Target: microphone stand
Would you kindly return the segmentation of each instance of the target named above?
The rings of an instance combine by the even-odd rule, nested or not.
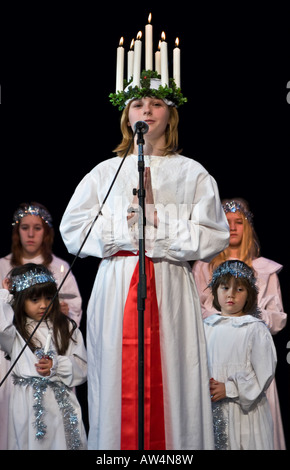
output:
[[[144,160],[143,149],[144,141],[142,129],[137,129],[138,161],[139,183],[139,191],[136,188],[132,191],[134,195],[138,194],[139,204],[139,216],[138,220],[139,236],[139,281],[137,295],[138,323],[138,449],[143,451],[144,447],[144,322],[145,300],[147,295],[145,261],[145,227],[146,223],[145,210],[144,168]]]

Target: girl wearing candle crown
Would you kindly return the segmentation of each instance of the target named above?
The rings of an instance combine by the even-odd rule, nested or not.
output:
[[[86,436],[82,420],[81,409],[72,387],[85,383],[87,373],[86,352],[82,336],[74,321],[61,313],[55,280],[50,272],[42,265],[30,263],[13,269],[4,283],[4,289],[0,290],[0,346],[9,356],[14,367],[12,373],[13,384],[9,405],[8,450],[69,450],[86,449]]]
[[[211,405],[208,390],[208,375],[205,342],[199,300],[188,261],[203,258],[210,259],[228,245],[228,226],[221,206],[216,182],[198,162],[178,154],[178,107],[186,100],[172,82],[170,88],[161,86],[159,78],[151,71],[142,72],[140,86],[133,87],[129,84],[125,91],[111,95],[111,99],[123,112],[121,120],[122,141],[116,150],[117,156],[99,163],[78,185],[62,219],[60,230],[68,250],[76,254],[101,205],[129,145],[130,149],[111,192],[98,217],[80,255],[102,258],[87,310],[88,387],[88,396],[90,427],[88,441],[89,449],[138,449],[138,417],[137,300],[139,235],[138,222],[138,200],[131,192],[139,185],[137,140],[132,140],[134,126],[137,121],[145,121],[150,128],[144,137],[146,209],[145,237],[147,288],[144,319],[145,327],[145,402],[144,449],[213,449]]]
[[[270,333],[267,327],[260,318],[257,306],[257,288],[253,270],[244,263],[238,260],[230,260],[219,265],[213,273],[209,287],[213,296],[213,304],[219,313],[207,317],[204,322],[211,379],[210,384],[210,390],[213,407],[213,416],[216,448],[220,450],[273,450],[274,446],[273,435],[273,424],[269,404],[265,393],[274,376],[277,361],[275,347]]]
[[[260,245],[254,228],[253,219],[253,214],[250,210],[247,201],[241,198],[236,198],[232,199],[226,199],[222,201],[224,211],[227,217],[230,228],[230,242],[228,248],[222,252],[209,263],[198,261],[194,263],[193,272],[200,297],[203,316],[204,318],[216,313],[212,303],[212,296],[210,290],[206,288],[211,277],[213,270],[222,262],[229,259],[236,258],[241,260],[252,266],[256,273],[258,289],[258,304],[261,311],[261,315],[263,319],[268,326],[272,335],[276,334],[286,326],[287,315],[284,311],[278,274],[282,267],[281,265],[271,260],[260,256]],[[274,379],[268,389],[267,394],[271,409],[274,425],[274,444],[275,450],[285,450],[285,441],[278,394],[275,379]]]

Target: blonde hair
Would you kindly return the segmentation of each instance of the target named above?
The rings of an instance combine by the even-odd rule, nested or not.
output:
[[[234,198],[232,199],[226,199],[222,201],[222,205],[226,204],[227,202],[234,201],[240,204],[242,209],[239,212],[243,221],[243,233],[241,245],[240,250],[240,254],[239,259],[245,263],[252,268],[252,260],[260,256],[260,246],[259,241],[257,235],[253,226],[246,217],[243,211],[249,212],[249,207],[247,201],[241,198]],[[226,261],[230,258],[230,247],[228,247],[213,259],[209,264],[210,270],[214,270],[217,266]]]
[[[167,127],[165,133],[165,145],[163,149],[161,149],[163,156],[168,155],[173,155],[180,152],[178,149],[178,129],[179,117],[177,109],[173,106],[169,106],[169,118]],[[132,128],[128,126],[129,116],[129,111],[132,100],[126,107],[123,111],[120,124],[122,135],[123,137],[121,142],[114,150],[120,157],[124,157],[132,139],[133,133]],[[132,153],[134,149],[134,142],[132,142],[129,153]]]

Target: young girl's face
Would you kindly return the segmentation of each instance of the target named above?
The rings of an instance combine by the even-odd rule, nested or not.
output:
[[[244,227],[243,222],[243,218],[240,212],[238,211],[234,213],[230,212],[229,211],[226,215],[229,224],[230,232],[230,241],[229,243],[230,247],[234,247],[236,248],[240,246],[242,241],[243,235],[243,229]]]
[[[244,315],[243,309],[247,300],[248,294],[247,290],[242,284],[238,282],[232,276],[229,281],[226,281],[219,285],[217,292],[218,301],[221,308],[221,314],[225,316],[240,316]]]
[[[148,124],[149,128],[148,132],[146,135],[150,138],[157,139],[164,135],[168,122],[170,114],[169,109],[165,102],[163,100],[154,98],[146,97],[147,98],[137,99],[131,103],[129,111],[129,120],[128,124],[134,129],[134,126],[137,121],[144,121]]]
[[[39,297],[34,297],[26,299],[24,303],[24,309],[27,316],[35,321],[40,321],[42,318],[44,314],[52,299],[52,296],[46,295],[47,296],[43,295]]]
[[[41,254],[41,248],[44,235],[44,229],[41,218],[37,216],[31,215],[27,215],[20,221],[19,230],[19,234],[22,247],[23,251],[23,257],[26,258],[31,259]]]

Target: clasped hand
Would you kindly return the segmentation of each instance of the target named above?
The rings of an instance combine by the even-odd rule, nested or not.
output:
[[[149,167],[145,167],[144,172],[144,183],[145,197],[145,201],[146,219],[156,227],[157,227],[158,223],[157,211],[155,210],[151,176],[151,172]],[[132,202],[132,207],[138,207],[139,203],[138,198],[138,187],[136,193],[134,196]],[[133,213],[127,216],[128,220],[129,220],[136,215]]]
[[[216,381],[215,379],[211,378],[210,381],[210,390],[211,400],[212,402],[216,402],[226,398],[226,393],[225,384],[221,382]]]
[[[53,363],[52,359],[48,358],[50,357],[44,356],[46,357],[41,358],[38,363],[35,364],[36,369],[38,373],[42,376],[49,376]]]

